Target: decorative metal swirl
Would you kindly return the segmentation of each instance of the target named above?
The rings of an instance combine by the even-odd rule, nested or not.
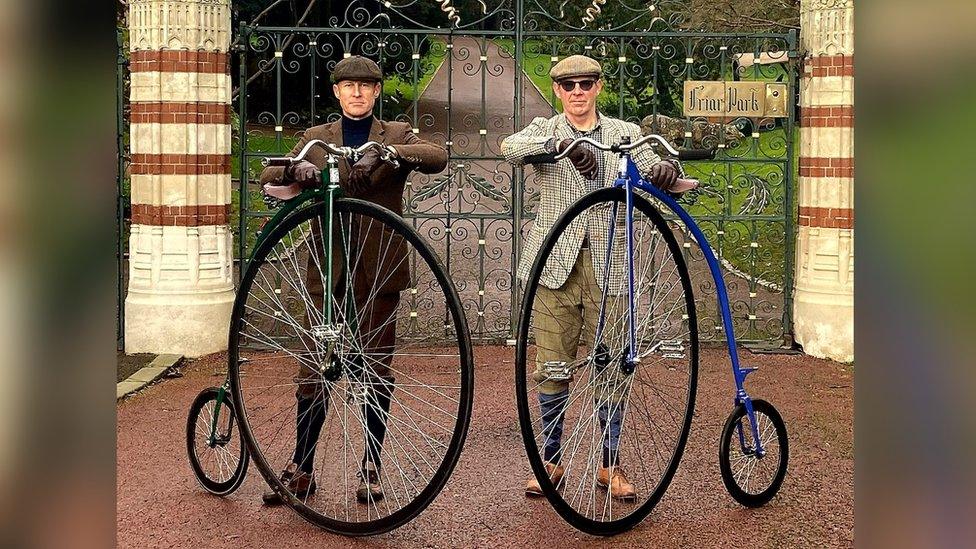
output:
[[[745,340],[778,340],[790,320],[784,301],[792,260],[784,253],[791,235],[784,229],[793,206],[786,194],[794,176],[794,120],[765,118],[708,119],[684,117],[681,102],[682,83],[688,79],[785,82],[795,94],[797,74],[793,39],[783,35],[682,33],[680,23],[685,0],[655,2],[654,10],[633,0],[571,2],[567,0],[500,0],[493,4],[436,0],[354,0],[338,8],[328,27],[286,29],[257,27],[246,35],[246,77],[258,75],[247,87],[235,152],[248,178],[245,203],[260,203],[258,156],[288,152],[303,128],[340,118],[327,77],[343,54],[363,54],[380,62],[387,77],[377,117],[409,123],[422,138],[445,146],[449,155],[448,169],[437,174],[412,173],[405,191],[403,215],[431,243],[457,284],[475,339],[498,341],[512,336],[512,308],[520,296],[513,267],[524,258],[513,240],[532,226],[543,190],[532,168],[514,170],[501,155],[501,141],[538,116],[551,116],[556,103],[546,77],[553,63],[571,54],[582,53],[599,60],[606,75],[600,108],[606,115],[654,127],[655,133],[668,132],[683,146],[720,148],[716,161],[685,163],[685,170],[703,184],[681,201],[705,230],[726,272],[737,334]],[[722,337],[721,323],[703,256],[682,228],[675,228],[690,248],[684,248],[696,284],[702,339],[715,340]],[[418,293],[403,300],[424,317],[404,320],[405,338],[426,339],[445,333],[428,285],[421,281]],[[248,208],[243,226],[252,233],[263,212]],[[523,85],[519,103],[512,100],[516,81]],[[525,39],[519,44],[511,40],[518,30]],[[453,7],[453,18],[441,6]]]
[[[439,3],[441,11],[445,12],[449,20],[453,21],[455,26],[460,26],[461,20],[460,16],[457,9],[452,5],[452,0],[434,0]]]
[[[630,5],[624,0],[618,0],[612,4],[613,10],[606,10],[607,0],[590,0],[590,4],[579,13],[574,3],[569,0],[563,0],[552,13],[549,9],[548,3],[537,0],[526,0],[527,7],[522,22],[524,30],[532,33],[554,27],[572,30],[582,30],[602,16],[604,20],[600,27],[604,31],[645,31],[658,30],[669,31],[680,27],[684,22],[685,1],[681,0],[664,0],[650,4]],[[673,8],[672,12],[665,18],[657,15],[660,11],[658,4]],[[576,20],[572,12],[578,13],[580,18]],[[571,21],[581,21],[578,27]],[[612,15],[607,20],[606,15]]]
[[[601,6],[606,4],[607,0],[592,0],[591,5],[585,9],[585,14],[582,18],[582,26],[585,27],[589,24],[594,22],[597,17],[602,13]],[[562,12],[562,5],[559,10]]]

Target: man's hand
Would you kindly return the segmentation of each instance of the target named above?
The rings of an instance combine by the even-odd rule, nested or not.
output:
[[[652,165],[650,174],[652,182],[657,188],[666,191],[670,191],[679,175],[677,170],[673,164],[666,160],[664,160]]]
[[[284,178],[289,181],[296,182],[303,186],[313,186],[321,181],[321,172],[317,166],[306,160],[302,160],[285,168]]]
[[[379,167],[382,162],[379,151],[375,148],[370,148],[351,168],[348,175],[348,179],[346,187],[350,195],[359,195],[365,191],[371,184],[370,178],[373,173]]]
[[[569,159],[580,174],[586,179],[592,179],[596,177],[597,173],[597,161],[595,155],[591,150],[580,145],[574,148],[568,156]],[[572,143],[573,139],[567,138],[557,144],[556,149],[557,154],[562,152],[568,145]]]

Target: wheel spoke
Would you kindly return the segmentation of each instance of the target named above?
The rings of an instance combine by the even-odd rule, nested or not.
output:
[[[298,211],[267,237],[272,256],[254,258],[242,283],[243,317],[232,320],[239,336],[231,354],[249,359],[236,365],[232,386],[241,398],[241,427],[254,440],[256,465],[273,477],[293,459],[310,461],[318,489],[298,499],[304,517],[325,528],[344,533],[385,532],[420,512],[434,497],[425,488],[442,482],[457,460],[471,402],[470,342],[450,333],[465,334],[459,321],[464,318],[454,291],[435,282],[446,278],[435,258],[403,222],[368,206],[342,200],[335,202],[333,259],[329,262],[323,204]],[[375,463],[383,496],[357,501],[363,462]],[[415,323],[453,326],[442,339],[407,337]],[[404,293],[404,273],[409,273],[409,286],[416,292]]]
[[[547,495],[563,503],[556,510],[574,525],[591,533],[612,533],[629,527],[644,517],[662,495],[677,467],[690,427],[697,373],[697,330],[690,284],[680,245],[667,223],[640,198],[634,211],[633,327],[627,290],[626,238],[621,221],[625,215],[622,189],[602,189],[584,197],[557,221],[539,253],[547,259],[526,283],[522,328],[517,341],[519,408],[523,421],[523,434],[539,451],[529,455],[530,461],[544,461],[546,444],[556,449],[564,470],[562,490]],[[600,486],[596,478],[605,465],[618,465],[637,495],[623,500],[621,494]],[[589,230],[590,254],[575,254],[562,240],[563,233],[581,224]],[[543,390],[550,394],[559,387],[566,392],[561,414],[548,411],[543,422]],[[543,361],[558,361],[573,377],[567,381],[550,377]],[[544,271],[569,277],[557,291],[541,285]],[[620,224],[610,245],[595,232],[603,219],[608,224]],[[630,367],[623,362],[629,351],[640,361]],[[637,347],[630,350],[632,330]],[[610,218],[615,203],[617,218]]]

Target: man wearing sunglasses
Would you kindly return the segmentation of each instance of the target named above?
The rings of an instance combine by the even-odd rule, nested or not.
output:
[[[537,117],[525,129],[503,140],[502,152],[512,165],[533,164],[541,196],[536,221],[527,236],[517,273],[520,280],[525,282],[545,237],[562,213],[584,194],[599,188],[611,186],[616,178],[616,154],[598,150],[586,144],[576,147],[566,158],[556,162],[553,158],[576,138],[587,137],[603,143],[617,143],[627,135],[634,141],[642,136],[638,125],[601,115],[597,109],[597,98],[603,87],[601,66],[593,58],[575,54],[557,63],[550,71],[554,93],[563,105],[563,113],[548,119]],[[541,444],[546,468],[553,483],[558,487],[566,470],[560,462],[562,428],[570,392],[570,380],[550,380],[545,373],[544,364],[551,361],[570,363],[577,359],[581,334],[587,342],[593,342],[602,294],[597,278],[602,280],[603,264],[590,254],[590,233],[586,222],[568,229],[553,251],[543,273],[533,308],[533,326],[537,352],[534,379],[538,384],[538,398],[544,439]],[[597,482],[608,489],[613,498],[628,500],[636,498],[636,490],[620,466],[617,449],[624,412],[624,403],[603,399],[597,411],[603,434],[603,460],[597,471]],[[672,191],[679,176],[680,165],[661,159],[649,146],[632,150],[631,157],[641,172],[661,189]],[[543,495],[536,478],[531,478],[526,485],[526,495]]]

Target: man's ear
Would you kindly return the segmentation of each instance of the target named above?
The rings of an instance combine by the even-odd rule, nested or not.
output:
[[[374,94],[377,98],[381,94],[382,88],[382,82],[376,82],[374,85]]]
[[[340,94],[339,93],[339,88],[338,84],[333,84],[333,87],[332,87],[334,94],[336,98],[339,98]]]

